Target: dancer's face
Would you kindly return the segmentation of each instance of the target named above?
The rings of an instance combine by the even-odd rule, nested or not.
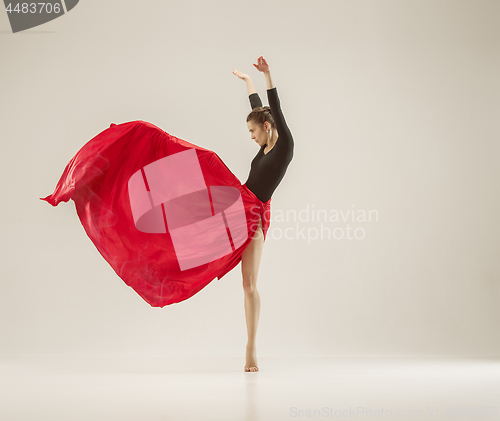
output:
[[[265,131],[269,130],[269,123],[265,122],[263,126],[261,126],[251,121],[246,123],[251,136],[251,139],[257,143],[261,146],[266,145],[267,142],[270,135]]]

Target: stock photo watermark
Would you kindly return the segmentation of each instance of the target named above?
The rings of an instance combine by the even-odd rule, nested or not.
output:
[[[455,407],[448,406],[444,407],[428,407],[424,409],[398,409],[394,410],[381,408],[372,408],[360,406],[343,409],[337,409],[325,406],[326,407],[309,409],[294,407],[290,407],[290,417],[293,418],[387,418],[433,418],[442,417],[454,420],[461,418],[472,418],[476,417],[498,419],[499,415],[498,407],[494,406],[477,406]]]
[[[13,33],[19,32],[42,25],[59,17],[67,13],[71,10],[78,4],[79,0],[46,0],[42,2],[14,1],[4,0],[4,5],[11,27]]]
[[[264,214],[264,218],[270,221],[270,226],[266,236],[274,240],[305,240],[309,245],[312,241],[321,240],[362,240],[366,238],[368,229],[367,224],[379,223],[379,212],[375,209],[360,209],[352,205],[350,209],[317,209],[314,204],[307,204],[302,210],[290,209],[284,210],[280,209],[276,209]],[[252,214],[258,211],[252,209]]]

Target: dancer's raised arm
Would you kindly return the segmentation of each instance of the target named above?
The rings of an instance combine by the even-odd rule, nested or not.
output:
[[[252,82],[250,77],[246,74],[240,72],[235,69],[233,69],[233,74],[244,81],[245,81],[247,88],[248,93],[250,102],[252,109],[259,108],[257,107],[262,107],[262,103],[258,94]]]
[[[280,103],[276,87],[272,80],[269,66],[266,60],[261,55],[256,62],[259,64],[254,64],[257,70],[264,73],[266,82],[268,100],[279,136],[280,141],[277,143],[282,151],[287,157],[287,159],[291,160],[293,156],[294,143],[292,135],[288,127],[283,114]]]
[[[251,95],[253,93],[257,93],[257,92],[252,82],[250,77],[248,75],[238,71],[235,69],[233,69],[233,74],[235,75],[242,80],[245,81],[247,87],[248,93],[248,95]]]

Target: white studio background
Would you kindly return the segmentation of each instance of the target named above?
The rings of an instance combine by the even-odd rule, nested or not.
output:
[[[6,15],[0,12],[1,222],[0,355],[163,356],[243,356],[246,338],[240,266],[184,302],[154,309],[116,275],[85,234],[72,201],[53,207],[38,198],[51,194],[68,161],[87,141],[114,123],[145,119],[178,137],[217,152],[243,184],[258,148],[250,139],[245,120],[250,108],[245,84],[231,73],[233,67],[250,75],[265,105],[267,100],[264,78],[252,65],[261,54],[268,60],[284,113],[295,140],[295,155],[286,175],[273,196],[271,228],[264,249],[258,283],[262,303],[257,342],[259,356],[409,355],[500,356],[499,180],[500,86],[500,2],[494,0],[352,0],[180,1],[83,0],[69,14],[36,28],[12,35]],[[313,221],[311,210],[349,213],[346,221]],[[328,239],[326,231],[348,234],[348,224],[363,239]],[[351,220],[372,210],[372,221]]]

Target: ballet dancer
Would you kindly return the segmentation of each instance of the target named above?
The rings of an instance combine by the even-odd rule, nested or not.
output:
[[[277,90],[272,80],[269,66],[266,60],[261,55],[254,66],[258,71],[263,73],[265,77],[268,99],[270,107],[263,107],[259,96],[253,85],[249,76],[234,69],[233,74],[246,83],[247,89],[252,110],[247,118],[247,126],[251,137],[260,147],[259,151],[252,161],[249,175],[245,185],[263,204],[270,201],[272,195],[284,176],[288,166],[293,157],[294,143],[292,135],[285,121],[281,108]],[[244,367],[244,372],[255,372],[259,370],[257,361],[256,336],[260,312],[260,298],[257,288],[257,279],[263,248],[262,220],[259,218],[259,224],[254,236],[243,252],[241,258],[241,265],[244,295],[244,305],[248,339],[246,347],[246,363]]]

